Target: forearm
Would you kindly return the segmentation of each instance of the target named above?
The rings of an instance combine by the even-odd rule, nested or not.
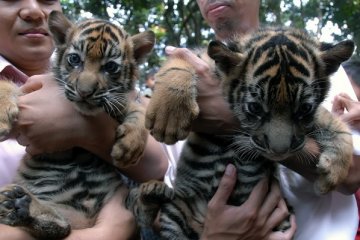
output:
[[[151,135],[149,135],[146,148],[144,154],[144,155],[137,165],[124,169],[120,169],[123,173],[136,181],[140,182],[144,182],[153,179],[162,180],[167,170],[168,165],[168,161],[167,156],[165,152],[162,147],[161,143],[157,142]]]
[[[122,240],[135,239],[134,237],[137,233],[137,227],[134,216],[130,211],[125,208],[125,199],[128,193],[126,188],[122,186],[115,194],[105,206],[101,210],[94,227],[89,228],[76,230],[72,230],[70,235],[65,240],[86,240],[90,239],[97,240],[97,239],[102,240],[104,239],[109,240]]]
[[[13,240],[36,240],[23,230],[19,228],[12,227],[7,225],[0,224],[0,239]]]

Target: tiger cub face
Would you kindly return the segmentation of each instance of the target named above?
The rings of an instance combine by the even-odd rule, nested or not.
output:
[[[272,160],[283,160],[293,153],[303,149],[306,135],[314,131],[313,120],[319,105],[327,95],[330,84],[329,76],[337,70],[340,64],[351,56],[354,46],[353,41],[344,41],[335,45],[323,44],[301,31],[293,29],[281,29],[271,28],[260,30],[256,33],[233,41],[226,45],[218,41],[211,42],[208,48],[208,54],[214,60],[223,78],[224,94],[226,95],[232,109],[240,121],[242,134],[239,140],[251,148],[255,148],[258,153]]]
[[[54,66],[55,78],[64,89],[66,97],[73,102],[79,111],[87,115],[93,115],[104,109],[109,113],[119,112],[127,106],[127,99],[126,94],[134,89],[135,80],[138,78],[138,71],[137,66],[146,56],[152,49],[155,43],[155,36],[153,32],[149,31],[141,33],[131,36],[121,28],[105,20],[89,20],[83,21],[75,25],[68,20],[62,13],[54,11],[50,14],[48,22],[50,31],[52,33],[57,49],[57,54]]]

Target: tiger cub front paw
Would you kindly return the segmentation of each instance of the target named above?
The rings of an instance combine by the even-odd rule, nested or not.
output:
[[[116,141],[112,149],[111,156],[113,160],[113,164],[117,167],[122,168],[126,168],[137,164],[140,159],[143,155],[147,140],[148,135],[148,131],[144,127],[131,124],[124,123],[118,127],[117,132]]]
[[[30,208],[31,198],[26,192],[23,188],[17,185],[10,185],[0,190],[0,223],[1,223],[13,226],[21,226],[25,225],[31,220],[29,206]]]
[[[162,203],[172,200],[174,198],[175,194],[174,190],[166,185],[165,183],[156,180],[152,180],[141,184],[139,187],[131,189],[131,190],[126,200],[126,204],[127,208],[133,212],[136,219],[140,226],[147,227],[152,226],[159,212]]]
[[[170,200],[174,198],[175,194],[174,190],[166,185],[163,181],[152,180],[145,183],[142,183],[139,187],[140,194],[140,199],[145,202],[148,203],[158,203],[162,201],[166,201]]]
[[[0,81],[0,103],[1,101],[0,110],[0,141],[5,139],[10,132],[12,127],[13,122],[17,119],[19,111],[17,104],[18,97],[20,92],[17,86],[13,83],[9,81],[1,80]]]
[[[325,194],[336,188],[338,185],[344,181],[348,174],[349,169],[352,156],[352,143],[351,146],[348,146],[349,149],[343,148],[345,149],[337,149],[332,152],[323,152],[320,156],[319,161],[317,165],[317,172],[319,173],[319,177],[315,182],[315,191],[319,194]]]
[[[157,79],[156,82],[155,89],[147,109],[145,125],[156,140],[169,144],[173,144],[180,140],[182,140],[186,138],[191,130],[191,125],[193,121],[199,115],[199,107],[196,100],[196,82],[193,75],[189,73],[185,76],[182,76],[183,72],[178,73],[174,70],[174,75],[169,76],[165,79]],[[164,73],[160,72],[159,75],[163,78]]]

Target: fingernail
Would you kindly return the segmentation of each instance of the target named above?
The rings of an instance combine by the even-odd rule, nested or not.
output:
[[[230,176],[234,175],[235,171],[235,166],[232,164],[228,164],[225,170],[225,175]]]
[[[168,54],[172,53],[176,48],[172,46],[166,46],[165,48],[165,52]]]

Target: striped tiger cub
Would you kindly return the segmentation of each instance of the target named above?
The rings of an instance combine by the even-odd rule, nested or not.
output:
[[[347,40],[334,45],[320,43],[303,31],[287,28],[263,28],[247,36],[237,37],[225,44],[219,41],[211,41],[206,52],[201,57],[210,64],[214,76],[221,81],[223,93],[239,123],[232,135],[218,135],[190,132],[191,121],[198,116],[199,110],[196,100],[197,94],[196,83],[198,78],[193,67],[184,59],[170,58],[160,70],[156,76],[155,90],[148,107],[146,115],[146,125],[157,140],[169,143],[188,137],[178,163],[173,190],[163,183],[154,181],[142,184],[138,189],[132,189],[126,203],[133,211],[139,223],[145,225],[151,224],[160,207],[160,234],[163,239],[198,239],[202,232],[208,203],[216,191],[227,164],[232,163],[237,167],[237,184],[228,202],[232,205],[240,205],[247,199],[253,188],[262,177],[275,175],[276,162],[292,157],[296,162],[312,156],[304,147],[309,139],[315,140],[319,145],[320,153],[317,168],[319,176],[315,183],[316,192],[324,194],[335,188],[346,177],[352,156],[352,138],[348,127],[320,105],[326,96],[330,85],[329,76],[337,70],[340,64],[351,56],[354,49],[353,42]],[[285,221],[278,229],[283,230],[289,227],[289,221]]]
[[[106,204],[123,182],[115,167],[125,167],[136,164],[138,159],[142,156],[148,134],[145,128],[145,112],[138,102],[129,100],[128,93],[134,89],[135,82],[138,76],[138,63],[149,54],[155,43],[155,35],[150,31],[131,36],[119,27],[107,21],[94,19],[80,22],[76,25],[72,23],[60,12],[51,12],[48,22],[49,29],[54,38],[57,49],[57,54],[53,69],[56,80],[68,99],[74,103],[77,110],[86,115],[94,115],[104,110],[119,121],[115,143],[112,150],[113,165],[109,164],[90,153],[80,148],[76,148],[55,154],[43,154],[32,157],[28,154],[23,159],[17,175],[13,184],[6,186],[0,190],[0,223],[22,228],[28,232],[37,239],[62,239],[68,235],[72,229],[80,229],[93,226],[100,210]],[[4,101],[0,112],[1,127],[0,131],[2,138],[10,131],[11,125],[18,113],[16,102],[19,90],[9,82],[1,81],[0,90]]]

